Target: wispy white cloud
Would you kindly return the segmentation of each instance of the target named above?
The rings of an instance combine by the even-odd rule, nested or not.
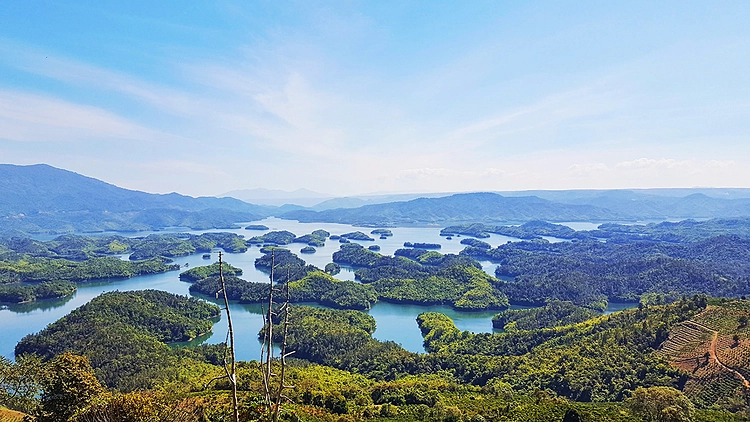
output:
[[[111,138],[150,141],[165,135],[99,108],[71,103],[54,98],[14,91],[0,90],[0,138],[16,141],[70,141]]]

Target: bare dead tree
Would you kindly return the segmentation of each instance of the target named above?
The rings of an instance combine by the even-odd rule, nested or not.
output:
[[[285,292],[285,301],[277,311],[274,310],[274,292],[284,292],[274,286],[275,262],[274,251],[271,251],[271,270],[267,309],[264,316],[263,346],[261,350],[261,356],[260,365],[262,374],[268,422],[278,422],[282,401],[290,399],[283,394],[284,390],[294,388],[294,386],[285,384],[286,366],[286,358],[295,352],[287,350],[287,337],[289,324],[290,298],[289,286],[291,269],[287,268],[287,280]],[[283,330],[281,339],[280,368],[280,374],[274,373],[272,364],[274,359],[273,340],[274,317],[279,315],[283,313]],[[279,383],[274,387],[273,378],[279,376]]]
[[[224,303],[224,307],[227,317],[228,327],[227,336],[225,343],[223,361],[223,366],[225,371],[225,375],[217,377],[209,381],[206,385],[207,386],[214,381],[221,379],[227,378],[230,383],[232,393],[233,405],[233,418],[234,422],[239,422],[239,412],[237,388],[236,363],[234,333],[225,282],[223,271],[222,251],[219,251],[219,277],[221,289],[215,294],[218,300],[219,294],[223,294]],[[230,362],[227,362],[227,351],[229,355]]]

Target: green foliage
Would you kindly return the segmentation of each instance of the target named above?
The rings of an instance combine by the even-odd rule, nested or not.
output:
[[[20,356],[15,363],[10,361],[4,357],[0,357],[0,406],[27,413],[33,413],[38,405],[38,398],[39,382],[44,369],[44,365],[39,357],[35,356]]]
[[[377,291],[379,297],[383,300],[406,303],[429,304],[450,304],[459,309],[500,309],[509,307],[507,299],[494,285],[498,283],[484,272],[473,267],[462,267],[456,266],[442,270],[435,275],[427,278],[411,279],[382,279],[371,284]]]
[[[598,316],[601,314],[590,309],[577,306],[571,302],[561,301],[551,301],[543,307],[520,310],[508,310],[498,314],[492,318],[493,328],[509,330],[513,329],[524,330],[529,330],[545,328],[550,328],[578,323]]]
[[[290,294],[294,302],[302,302],[315,301],[325,305],[337,308],[368,310],[377,300],[377,296],[373,287],[348,280],[344,281],[338,280],[323,272],[316,271],[297,281],[289,283]]]
[[[104,389],[98,381],[88,360],[84,357],[65,352],[52,359],[44,374],[41,378],[41,385],[42,393],[40,399],[40,410],[35,420],[42,422],[67,422],[78,410],[82,408],[94,397],[102,393]]]
[[[488,238],[490,233],[523,239],[538,239],[542,236],[548,236],[568,239],[589,237],[586,232],[577,232],[573,229],[567,226],[558,224],[554,224],[539,220],[533,220],[525,223],[519,226],[512,226],[498,225],[496,226],[479,223],[451,226],[447,227],[441,231],[441,236],[447,236],[453,234],[461,234],[481,238]],[[469,244],[462,241],[461,244]]]
[[[695,413],[694,406],[686,396],[680,391],[670,387],[656,387],[644,388],[640,387],[634,391],[632,396],[628,400],[628,404],[633,414],[641,418],[646,422],[689,422],[693,421]]]
[[[320,271],[317,267],[310,265],[306,265],[305,261],[287,249],[274,248],[265,252],[265,255],[255,260],[255,267],[270,273],[273,262],[274,272],[274,282],[284,282],[298,280],[315,271]]]
[[[354,266],[365,267],[372,265],[382,256],[378,253],[371,251],[356,243],[341,244],[340,250],[333,253],[332,258],[335,263],[345,264]]]
[[[51,280],[60,281],[71,281],[75,282],[111,278],[127,278],[139,275],[160,273],[179,269],[179,265],[166,263],[163,259],[153,259],[142,261],[130,262],[111,257],[90,258],[84,261],[72,261],[61,259],[39,258],[29,258],[12,261],[0,261],[0,280],[6,283],[11,282],[42,282]]]
[[[591,306],[604,300],[623,301],[637,301],[641,295],[648,293],[665,294],[672,297],[685,295],[704,294],[715,296],[738,296],[750,289],[750,239],[722,236],[690,243],[677,244],[666,242],[629,241],[624,244],[591,240],[551,243],[542,240],[509,243],[487,251],[474,248],[464,250],[462,254],[488,258],[499,264],[496,271],[497,276],[515,277],[515,282],[505,284],[502,289],[514,303],[540,304],[552,300],[568,300],[578,305]]]
[[[152,385],[156,381],[174,376],[173,368],[178,364],[176,354],[164,342],[186,341],[209,331],[214,322],[208,319],[219,316],[219,307],[197,300],[159,291],[147,290],[131,292],[112,292],[101,295],[52,324],[39,333],[26,336],[17,345],[15,351],[17,357],[33,353],[48,360],[66,351],[86,356],[94,367],[99,378],[108,385],[126,390]]]
[[[201,422],[205,414],[204,410],[196,399],[177,399],[161,392],[140,391],[123,394],[117,393],[105,393],[91,399],[83,409],[78,412],[72,420],[74,422],[93,422],[112,421],[135,422],[150,422],[154,421],[167,422]]]
[[[393,235],[392,231],[388,229],[380,228],[379,229],[375,229],[370,232],[370,234],[389,237]]]
[[[440,249],[441,245],[437,243],[433,243],[413,242],[404,242],[403,246],[408,248],[427,249]]]
[[[245,227],[245,230],[258,230],[260,231],[269,230],[269,227],[261,224],[252,224]]]
[[[310,246],[314,246],[321,247],[325,245],[325,241],[330,235],[330,233],[324,230],[316,230],[309,234],[294,238],[292,243],[304,243]]]
[[[269,289],[269,283],[260,283],[248,282],[242,279],[228,275],[225,279],[226,293],[229,300],[236,300],[245,303],[252,303],[265,302]],[[200,280],[190,286],[189,291],[193,294],[201,294],[206,296],[219,298],[218,295],[221,290],[221,283],[219,277],[215,276]]]
[[[338,265],[340,264],[332,263],[327,263],[324,269],[324,272],[328,274],[333,276],[339,274],[342,268]]]
[[[460,243],[469,246],[482,249],[490,249],[492,246],[488,243],[472,238],[465,238],[460,241]]]
[[[300,253],[302,253],[311,254],[316,252],[316,250],[314,247],[310,246],[306,246],[300,249]]]
[[[19,303],[30,302],[36,300],[58,298],[69,296],[75,293],[77,289],[75,283],[62,281],[60,282],[46,282],[38,284],[0,284],[0,302],[15,303]]]
[[[267,244],[286,245],[292,242],[297,237],[294,233],[284,230],[282,231],[273,231],[266,233],[261,236],[256,236],[248,240],[249,243],[260,243]]]
[[[181,281],[195,282],[206,278],[219,276],[219,263],[217,262],[210,265],[194,267],[181,273],[179,277]],[[242,275],[242,269],[233,266],[225,262],[222,264],[222,271],[225,276],[238,276]]]
[[[425,349],[429,352],[438,352],[442,347],[454,342],[459,341],[462,337],[461,331],[457,329],[452,320],[448,317],[440,313],[432,312],[418,314],[417,322],[422,333],[424,340]]]
[[[375,239],[360,231],[354,231],[356,232],[351,232],[343,234],[340,235],[341,238],[352,240],[369,241],[374,241]]]

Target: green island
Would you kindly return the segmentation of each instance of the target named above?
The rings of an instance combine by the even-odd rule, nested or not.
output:
[[[391,230],[383,228],[379,228],[371,231],[370,234],[377,235],[383,237],[383,236],[388,237],[393,236],[393,234]]]
[[[489,250],[470,246],[462,251],[461,255],[490,260],[497,264],[496,276],[514,281],[505,284],[503,290],[513,303],[542,304],[550,300],[563,300],[586,306],[602,308],[607,301],[626,302],[638,301],[642,295],[650,293],[673,295],[694,294],[700,293],[720,297],[736,297],[750,290],[750,240],[737,236],[720,235],[699,240],[680,242],[634,240],[625,243],[588,240],[552,243],[542,240],[511,242]]]
[[[281,421],[490,421],[742,421],[750,417],[750,302],[745,297],[750,281],[750,243],[744,235],[727,233],[727,227],[743,223],[711,220],[680,224],[670,236],[665,225],[625,226],[607,225],[571,236],[572,241],[553,243],[534,237],[493,247],[477,239],[467,239],[459,256],[422,248],[403,248],[388,256],[354,243],[343,243],[322,271],[287,249],[266,245],[255,267],[273,275],[282,301],[288,290],[291,313],[285,326],[280,307],[273,312],[274,325],[288,330],[274,329],[274,339],[294,351],[283,369],[294,388],[287,391]],[[226,378],[224,344],[184,346],[185,342],[207,336],[221,311],[211,303],[155,290],[104,293],[35,334],[26,335],[15,347],[15,361],[0,358],[0,415],[28,414],[45,421],[129,420],[141,422],[176,417],[185,421],[226,421],[232,415],[230,385]],[[125,240],[56,239],[48,242],[3,240],[0,297],[11,303],[69,295],[76,283],[103,274],[133,274],[170,269],[160,246],[173,251],[172,234],[154,241],[155,257],[145,261],[128,261],[109,255],[131,253],[135,248]],[[364,312],[380,301],[418,305],[440,304],[467,311],[497,310],[491,322],[500,333],[475,333],[459,330],[448,315],[424,311],[417,318],[426,353],[411,353],[396,343],[374,339],[377,329],[374,318]],[[241,269],[223,263],[224,289],[220,280],[218,263],[184,270],[180,275],[194,295],[214,299],[226,292],[228,300],[246,304],[267,304],[270,284],[244,281]],[[258,362],[238,362],[237,373],[241,421],[263,420],[263,384]],[[637,307],[605,315],[601,312],[608,301],[637,301]],[[334,279],[341,265],[354,266],[356,281]],[[492,260],[501,279],[486,274],[475,259]],[[548,226],[536,223],[523,229],[541,237]],[[510,303],[535,304],[534,308],[509,310]],[[277,374],[282,365],[276,360],[271,365]],[[313,302],[326,308],[300,305]],[[60,384],[77,386],[62,391]]]
[[[269,227],[265,225],[259,224],[250,224],[252,225],[247,225],[245,228],[245,230],[255,230],[262,231],[269,230]]]
[[[719,391],[709,381],[721,367],[690,374],[670,365],[668,354],[678,346],[663,351],[657,345],[695,323],[708,324],[724,333],[739,312],[750,310],[748,301],[720,301],[697,296],[667,305],[647,306],[571,324],[493,334],[473,334],[457,330],[451,319],[439,313],[426,313],[417,317],[429,354],[414,354],[391,342],[381,342],[371,337],[376,328],[373,318],[365,313],[299,306],[292,307],[287,342],[298,358],[288,360],[284,370],[295,385],[283,409],[292,420],[417,420],[444,421],[516,420],[533,421],[592,420],[625,421],[653,420],[648,415],[668,408],[683,421],[741,421],[742,382],[724,377]],[[208,382],[224,373],[221,344],[188,349],[168,347],[166,343],[192,337],[209,328],[218,307],[160,291],[106,293],[36,335],[27,336],[17,347],[16,363],[1,358],[0,365],[9,383],[3,384],[3,405],[35,415],[39,420],[86,420],[103,415],[133,415],[131,420],[144,421],[177,414],[185,421],[226,420],[232,409],[227,380]],[[237,373],[242,420],[263,420],[258,406],[262,393],[261,374],[256,362],[239,362]],[[739,330],[743,348],[750,329]],[[77,388],[60,389],[61,381]],[[692,390],[680,391],[685,385],[695,385]],[[734,405],[734,414],[721,409]]]
[[[425,249],[440,249],[441,245],[437,243],[433,243],[413,242],[404,242],[403,246],[408,248]]]
[[[321,247],[325,246],[325,241],[330,235],[330,233],[324,230],[320,229],[312,232],[312,233],[297,237],[292,240],[292,243],[304,243],[312,247]]]
[[[215,277],[220,275],[220,270],[226,276],[239,276],[243,273],[242,269],[233,266],[227,263],[222,263],[221,268],[219,262],[206,266],[202,266],[194,267],[179,274],[179,280],[190,282],[195,282],[210,277]]]
[[[265,244],[286,245],[292,243],[297,236],[293,233],[289,231],[284,230],[282,231],[272,231],[264,234],[260,236],[255,236],[249,239],[246,243],[255,244]]]
[[[31,302],[37,300],[63,298],[71,295],[75,293],[77,289],[76,284],[68,281],[52,281],[54,282],[30,283],[18,283],[0,284],[0,303],[15,303],[17,304]]]
[[[350,240],[371,241],[374,241],[375,239],[360,231],[354,231],[356,232],[351,232],[339,235],[341,236],[339,237]]]

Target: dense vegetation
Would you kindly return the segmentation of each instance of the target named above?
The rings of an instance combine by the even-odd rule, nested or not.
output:
[[[481,238],[488,238],[490,233],[523,239],[538,239],[544,236],[549,236],[567,239],[578,237],[589,237],[583,232],[577,232],[571,228],[563,225],[549,223],[544,221],[534,220],[525,223],[519,226],[495,225],[490,225],[478,223],[450,226],[443,229],[440,233],[441,236],[454,236],[458,234]]]
[[[382,236],[388,237],[393,236],[392,230],[381,228],[378,229],[375,229],[370,232],[370,234],[378,235],[379,236],[384,237]]]
[[[291,243],[295,240],[296,236],[295,234],[289,231],[284,230],[282,231],[272,231],[264,234],[260,236],[255,236],[249,239],[247,243],[256,244],[265,244],[282,245],[286,245]]]
[[[498,264],[496,275],[500,277],[514,277],[516,281],[505,284],[502,289],[514,303],[542,304],[550,300],[569,300],[579,305],[602,307],[608,301],[637,301],[641,295],[648,293],[671,294],[675,296],[700,293],[715,296],[738,296],[750,292],[750,239],[736,236],[718,236],[699,241],[679,243],[644,241],[622,243],[587,240],[553,243],[541,240],[508,243],[489,250],[469,246],[460,254],[480,258],[489,259]]]
[[[509,305],[507,297],[498,289],[499,282],[480,270],[469,266],[454,266],[439,271],[434,275],[426,278],[408,279],[382,279],[371,284],[378,293],[380,299],[393,302],[423,304],[449,304],[458,309],[468,310],[497,309],[507,308]]]
[[[549,390],[561,396],[580,401],[621,401],[639,387],[666,386],[681,387],[687,378],[685,374],[668,366],[653,351],[666,339],[670,328],[705,309],[706,299],[698,297],[668,305],[626,311],[563,327],[512,331],[499,334],[480,334],[462,333],[442,314],[427,314],[419,318],[429,350],[436,352],[426,355],[411,354],[392,343],[375,341],[362,329],[328,321],[319,325],[302,323],[293,325],[294,340],[293,347],[303,357],[312,361],[367,375],[376,379],[395,379],[406,375],[428,374],[447,369],[459,382],[486,387],[506,385],[516,391]]]
[[[255,230],[262,231],[269,230],[269,227],[265,225],[259,224],[250,224],[252,225],[247,225],[245,228],[245,230]]]
[[[59,298],[69,296],[75,293],[77,289],[75,284],[71,282],[61,281],[56,282],[45,282],[37,284],[24,283],[0,284],[0,302],[13,303],[22,303],[37,300]]]
[[[342,239],[343,238],[351,240],[370,241],[374,241],[375,239],[360,231],[354,231],[356,232],[351,232],[339,235]]]
[[[179,234],[153,234],[145,237],[103,236],[91,236],[63,235],[49,241],[38,241],[23,237],[0,238],[0,244],[15,253],[34,257],[55,258],[62,258],[74,260],[81,260],[118,254],[130,254],[130,260],[141,260],[159,257],[174,257],[187,255],[199,252],[209,252],[214,248],[221,248],[228,252],[239,253],[247,251],[244,239],[237,235],[232,233],[204,233],[200,235],[181,233]]]
[[[113,278],[127,278],[139,275],[160,273],[179,269],[179,265],[166,263],[164,259],[156,258],[143,261],[125,261],[111,257],[94,258],[83,261],[72,261],[60,259],[38,258],[29,258],[12,261],[0,260],[0,283],[36,282],[55,281],[71,281],[75,282]]]
[[[207,266],[200,266],[192,268],[183,272],[179,276],[180,280],[190,282],[195,282],[206,278],[219,276],[220,272],[220,268],[219,261],[215,263]],[[233,266],[227,263],[222,263],[222,271],[225,276],[241,276],[243,271],[239,268]]]
[[[343,281],[336,279],[324,272],[317,270],[306,275],[302,278],[288,283],[291,302],[316,302],[326,306],[337,308],[367,310],[377,301],[377,296],[373,287],[350,281]],[[250,282],[234,277],[226,277],[225,281],[228,298],[243,303],[266,303],[270,285],[263,283]],[[199,281],[190,287],[191,293],[196,293],[208,296],[213,296],[220,291],[220,283],[217,277],[211,277]]]
[[[112,292],[103,294],[47,327],[39,333],[26,336],[17,345],[15,351],[17,358],[31,353],[48,360],[67,351],[86,356],[95,370],[98,378],[108,386],[126,390],[149,387],[157,380],[173,375],[179,355],[164,343],[186,341],[210,331],[213,323],[210,319],[219,316],[219,307],[197,300],[159,291],[147,290],[131,292]]]
[[[548,302],[544,307],[519,310],[507,310],[498,314],[492,319],[493,327],[497,329],[512,330],[532,330],[546,328],[550,328],[578,323],[597,317],[600,314],[590,309],[577,306],[570,302],[553,300]]]
[[[441,245],[437,243],[433,243],[413,242],[404,242],[403,246],[407,248],[426,249],[441,249]]]
[[[321,247],[325,245],[325,241],[330,235],[330,233],[324,230],[320,229],[316,230],[309,234],[294,238],[292,242],[295,243],[304,243],[312,247]]]
[[[310,265],[293,253],[287,249],[275,248],[271,248],[267,250],[261,249],[265,254],[261,257],[255,260],[255,267],[269,273],[269,275],[273,266],[273,276],[275,282],[284,282],[298,280],[310,273],[319,270],[316,266]]]
[[[705,298],[697,297],[670,304],[620,312],[565,326],[479,335],[459,331],[448,317],[434,313],[420,315],[418,321],[431,354],[413,354],[396,344],[374,340],[375,320],[362,312],[293,306],[288,343],[304,361],[292,360],[287,367],[288,380],[297,387],[289,392],[290,402],[283,406],[288,417],[304,420],[332,420],[345,416],[347,420],[483,420],[548,421],[577,420],[646,421],[670,407],[672,414],[691,421],[739,421],[743,408],[735,415],[717,409],[696,408],[680,390],[690,375],[669,367],[654,351],[670,330],[703,313],[708,305]],[[145,302],[129,297],[89,311],[88,316],[111,328],[107,337],[104,330],[93,330],[95,348],[74,334],[73,347],[86,347],[87,359],[63,353],[44,363],[20,356],[17,364],[0,360],[0,376],[11,383],[0,383],[0,404],[30,412],[45,421],[45,414],[111,415],[129,413],[135,422],[170,414],[184,421],[223,420],[230,414],[226,380],[207,385],[207,381],[221,373],[221,345],[200,347],[194,350],[170,349],[156,339],[168,340],[171,336],[147,321],[166,309],[171,316],[179,306],[163,307],[165,303],[179,304],[187,299],[133,292],[102,295],[110,301],[117,295],[142,295]],[[257,407],[262,389],[257,363],[239,365],[240,394],[242,420],[259,420]],[[212,315],[209,304],[206,313],[181,308],[183,314],[193,313],[196,319]],[[76,387],[62,394],[54,393],[61,380]],[[92,376],[96,375],[104,384],[130,393],[107,392]],[[59,322],[81,318],[76,311]],[[28,373],[23,368],[38,368]]]

